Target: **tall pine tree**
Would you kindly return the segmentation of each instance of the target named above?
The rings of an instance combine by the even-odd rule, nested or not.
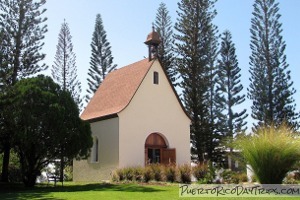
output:
[[[173,34],[173,28],[171,18],[169,15],[169,11],[167,9],[166,4],[162,2],[159,6],[159,7],[156,14],[155,25],[156,30],[159,34],[161,39],[161,43],[158,47],[158,56],[162,64],[166,71],[168,76],[174,85],[177,77],[177,72],[175,69],[175,60],[173,50],[173,45],[174,41]]]
[[[177,34],[175,34],[176,44],[176,52],[179,56],[176,62],[182,81],[180,84],[183,90],[183,100],[187,110],[190,114],[192,120],[191,129],[192,154],[196,155],[198,160],[201,161],[212,158],[212,145],[213,138],[210,125],[209,110],[209,103],[208,99],[209,91],[209,74],[212,52],[209,52],[212,48],[211,34],[213,34],[213,26],[212,21],[216,13],[215,9],[213,7],[216,1],[214,0],[182,0],[178,4],[179,11],[177,11],[178,15],[178,20],[175,27]]]
[[[217,107],[221,108],[223,112],[219,118],[221,126],[220,132],[225,140],[228,138],[232,139],[234,135],[242,132],[246,130],[246,122],[244,121],[248,115],[246,113],[246,109],[239,111],[235,111],[234,107],[241,105],[245,100],[245,95],[242,95],[243,86],[241,83],[241,78],[240,69],[235,51],[236,51],[234,43],[232,41],[232,37],[230,31],[224,31],[222,38],[220,53],[220,58],[218,61],[217,88],[216,87],[217,97]]]
[[[216,85],[216,77],[218,70],[217,66],[218,46],[218,42],[219,36],[216,34],[218,34],[218,30],[216,26],[212,24],[208,24],[207,28],[207,32],[209,33],[207,44],[208,42],[208,47],[207,51],[208,55],[208,72],[207,70],[208,84],[207,98],[208,108],[208,114],[207,116],[210,129],[208,135],[211,137],[208,139],[207,148],[207,152],[211,160],[216,161],[217,161],[218,154],[219,153],[215,151],[216,146],[217,147],[220,140],[220,136],[218,130],[218,125],[219,127],[218,120],[217,120],[220,112],[221,112],[220,108],[216,106],[216,95],[215,91]]]
[[[59,84],[63,91],[69,92],[80,110],[82,107],[82,101],[80,96],[81,90],[81,84],[77,77],[76,55],[73,50],[72,38],[68,24],[65,19],[61,26],[60,32],[58,36],[58,43],[56,47],[57,49],[56,51],[54,65],[52,65],[52,71],[51,69],[53,79]],[[65,160],[63,148],[61,148],[60,167],[60,181],[63,181],[63,172],[66,159]]]
[[[97,14],[96,18],[95,27],[93,34],[91,46],[92,50],[91,58],[90,63],[90,67],[88,73],[89,78],[87,79],[89,88],[87,90],[88,95],[86,97],[86,102],[88,102],[100,85],[105,78],[108,73],[114,70],[117,66],[118,65],[113,64],[113,59],[111,51],[110,43],[108,42],[106,36],[107,38],[106,32],[103,25],[102,19],[100,14]]]
[[[41,8],[46,2],[46,0],[39,0],[35,1],[31,0],[0,0],[0,30],[3,30],[5,34],[5,44],[8,45],[6,50],[9,60],[10,61],[0,67],[5,67],[9,73],[5,73],[4,80],[9,86],[13,85],[20,79],[37,73],[47,68],[45,64],[40,65],[40,61],[44,60],[45,54],[41,53],[41,50],[44,44],[42,41],[47,30],[47,26],[43,23],[47,20],[42,16],[46,10]],[[1,141],[3,143],[4,151],[2,173],[2,181],[8,181],[8,173],[9,157],[11,146],[11,133],[7,135],[6,139]]]
[[[51,69],[53,79],[59,84],[64,91],[70,92],[72,97],[77,104],[80,110],[82,106],[82,101],[80,96],[81,90],[81,84],[77,77],[76,55],[73,50],[72,38],[68,24],[65,19],[61,26],[60,32],[58,36],[58,43],[56,47],[57,49],[56,51],[54,65],[52,65],[52,71]]]
[[[286,46],[282,36],[282,24],[280,23],[279,4],[274,0],[256,0],[254,4],[253,18],[251,20],[251,42],[250,46],[252,51],[250,58],[250,66],[251,82],[248,91],[248,96],[251,101],[252,99],[252,118],[258,122],[255,126],[268,125],[279,125],[285,122],[296,129],[297,124],[296,120],[300,114],[295,111],[295,105],[293,97],[295,90],[292,86],[293,84],[286,60],[286,56],[284,53]]]

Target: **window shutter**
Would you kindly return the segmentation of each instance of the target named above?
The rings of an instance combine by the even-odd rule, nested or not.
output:
[[[162,162],[160,163],[165,164],[176,164],[176,149],[174,148],[170,149],[162,149]]]

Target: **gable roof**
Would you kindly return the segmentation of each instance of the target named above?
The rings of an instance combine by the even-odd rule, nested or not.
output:
[[[151,67],[154,61],[154,60],[151,61],[147,58],[142,60],[124,67],[123,67],[108,74],[88,104],[81,116],[83,120],[95,121],[100,120],[103,118],[108,118],[115,115],[124,109],[130,102],[142,82],[148,71]]]

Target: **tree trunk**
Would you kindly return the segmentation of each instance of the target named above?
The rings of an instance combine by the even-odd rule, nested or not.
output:
[[[10,152],[11,146],[10,148],[10,144],[11,143],[7,142],[6,143],[4,146],[4,152],[3,161],[2,170],[1,181],[4,182],[8,182],[8,170],[9,166]]]
[[[25,187],[34,187],[36,183],[37,174],[35,173],[27,173],[23,179],[23,180]]]
[[[63,182],[64,174],[64,158],[65,157],[61,156],[60,167],[60,182],[64,183]]]

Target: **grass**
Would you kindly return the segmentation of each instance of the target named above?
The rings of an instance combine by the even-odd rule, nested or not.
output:
[[[141,199],[145,200],[152,199],[150,200],[161,199],[165,200],[172,199],[191,199],[189,198],[179,198],[178,194],[179,192],[178,188],[178,184],[120,184],[98,183],[66,183],[63,187],[59,185],[60,186],[53,187],[53,185],[38,185],[34,188],[26,188],[21,185],[13,184],[0,184],[0,199],[3,200],[28,200],[26,199],[35,200],[94,200],[103,199],[107,200],[130,199]],[[265,197],[259,198],[253,198],[243,198],[243,200],[270,199]],[[222,200],[228,200],[233,198],[224,198],[223,196]],[[300,199],[298,198],[290,198],[289,196],[288,200]],[[207,198],[196,198],[206,200]],[[209,198],[210,199],[221,199],[219,198]]]
[[[279,127],[263,127],[257,130],[253,137],[244,137],[237,139],[236,143],[237,148],[241,150],[244,157],[246,161],[250,164],[260,183],[265,184],[281,184],[287,172],[300,160],[300,141],[298,137],[295,137],[295,133],[294,133],[287,127],[283,125]]]

